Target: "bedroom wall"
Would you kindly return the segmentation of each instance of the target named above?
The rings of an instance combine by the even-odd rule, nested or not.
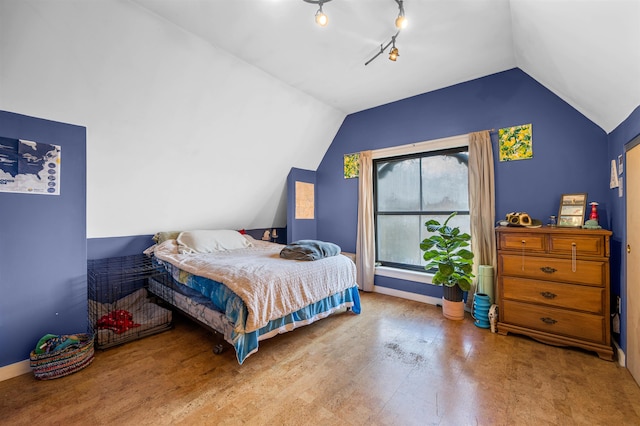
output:
[[[305,239],[317,239],[317,192],[316,175],[315,171],[292,168],[287,179],[287,243],[294,241]],[[296,189],[295,191],[296,182],[308,183],[313,185],[314,189],[314,219],[296,219]]]
[[[357,215],[357,179],[343,179],[343,155],[369,149],[376,149],[464,134],[475,131],[532,123],[533,159],[508,162],[497,162],[497,132],[492,133],[495,161],[496,205],[496,221],[512,211],[526,211],[534,218],[546,221],[550,215],[557,215],[560,196],[564,193],[587,192],[589,201],[600,202],[601,223],[610,229],[609,171],[607,137],[604,131],[521,70],[514,69],[349,115],[345,120],[317,170],[318,202],[318,238],[339,244],[346,251],[355,251]],[[421,295],[441,297],[441,288],[387,277],[376,277],[375,283],[379,286]]]
[[[0,109],[81,124],[87,126],[87,235],[96,238],[154,234],[157,230],[211,228],[245,229],[284,227],[286,223],[286,178],[291,166],[315,170],[346,114],[327,106],[127,0],[92,1],[78,0],[0,0]]]
[[[611,266],[612,286],[611,290],[612,312],[615,312],[615,296],[621,296],[621,333],[613,336],[625,352],[627,344],[626,334],[627,330],[626,313],[627,302],[626,297],[627,284],[626,269],[626,191],[623,191],[623,196],[619,198],[618,188],[609,190],[609,202],[611,206],[611,229],[613,233],[611,240]],[[610,167],[611,160],[617,160],[618,156],[625,154],[625,145],[632,141],[636,136],[640,135],[640,105],[621,124],[608,135],[608,144],[607,167]],[[626,180],[623,184],[623,189],[627,187]]]
[[[0,192],[0,304],[0,367],[26,360],[40,338],[46,334],[67,334],[87,332],[86,247],[86,223],[85,214],[86,192],[86,129],[79,126],[55,122],[8,112],[0,111],[0,136],[15,139],[22,139],[61,146],[60,195],[46,195]]]

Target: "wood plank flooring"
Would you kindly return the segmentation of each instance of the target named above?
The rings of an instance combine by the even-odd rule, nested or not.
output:
[[[239,366],[231,349],[218,356],[212,353],[213,338],[208,331],[177,315],[175,328],[167,332],[96,353],[95,361],[85,369],[63,378],[40,382],[29,373],[0,383],[0,424],[7,425],[244,425],[617,425],[640,425],[640,390],[626,369],[581,350],[548,346],[520,336],[501,336],[476,327],[468,316],[464,321],[445,320],[437,307],[377,294],[362,294],[363,314],[339,313],[319,322],[261,343],[260,350]]]

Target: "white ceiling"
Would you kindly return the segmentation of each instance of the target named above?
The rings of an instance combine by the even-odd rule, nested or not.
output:
[[[640,0],[404,0],[404,8],[410,25],[396,38],[400,56],[396,62],[389,61],[386,52],[368,65],[364,66],[395,33],[394,21],[399,11],[395,0],[333,0],[322,7],[330,20],[328,27],[322,28],[313,22],[317,6],[300,0],[131,0],[280,80],[347,114],[516,67],[520,68],[609,133],[640,104]]]

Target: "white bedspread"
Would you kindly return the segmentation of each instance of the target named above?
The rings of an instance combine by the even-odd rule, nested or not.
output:
[[[241,298],[247,306],[248,314],[245,332],[252,332],[264,326],[270,321],[284,316],[336,293],[356,285],[356,269],[354,264],[347,256],[339,255],[313,261],[300,261],[283,259],[278,256],[283,246],[276,244],[254,240],[252,247],[221,252],[213,254],[179,254],[176,240],[168,240],[152,248],[156,257],[192,274],[209,278],[224,284]]]

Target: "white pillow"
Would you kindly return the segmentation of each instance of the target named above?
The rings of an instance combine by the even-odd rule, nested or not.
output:
[[[179,253],[183,254],[196,253],[211,253],[221,251],[238,249],[253,246],[243,235],[236,231],[232,230],[197,230],[195,231],[184,231],[180,233],[177,239]]]

